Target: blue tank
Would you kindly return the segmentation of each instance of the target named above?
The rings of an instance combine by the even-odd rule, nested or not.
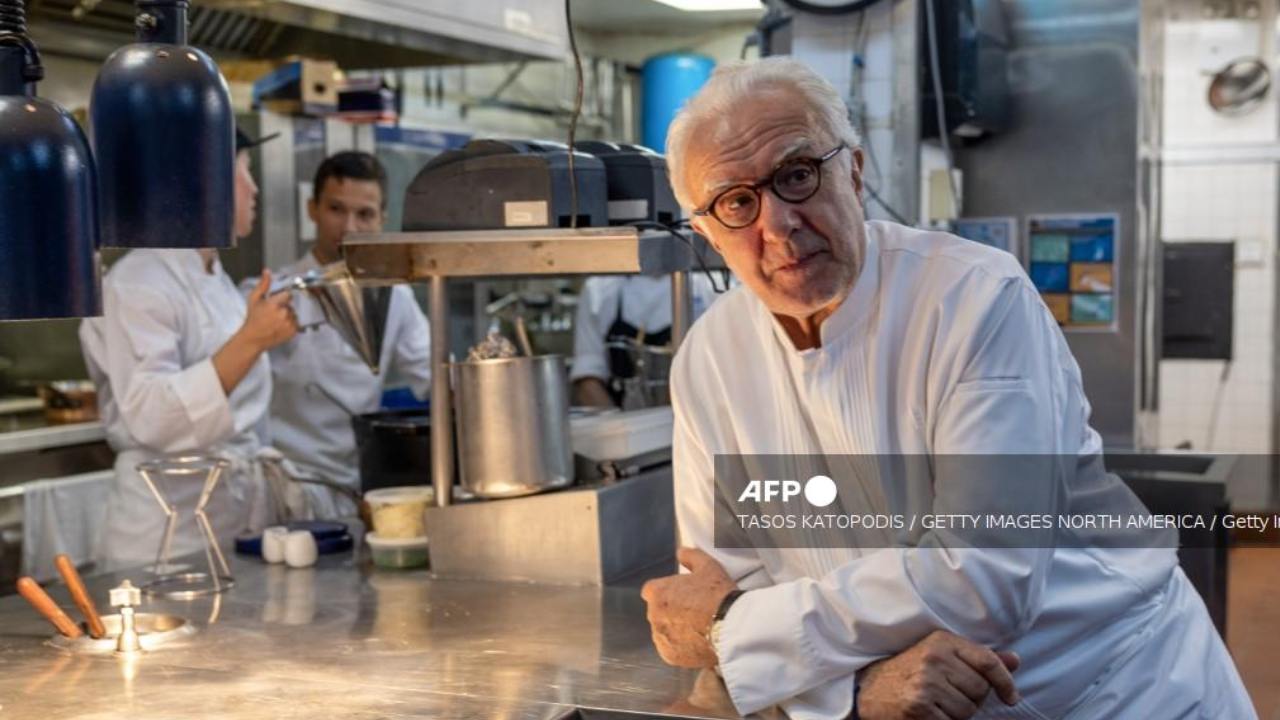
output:
[[[664,152],[669,125],[684,103],[695,94],[709,78],[715,63],[708,57],[687,53],[668,53],[649,58],[644,64],[642,70],[642,144],[660,152]]]

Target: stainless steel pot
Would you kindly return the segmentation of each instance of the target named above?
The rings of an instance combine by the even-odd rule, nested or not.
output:
[[[573,478],[573,458],[568,418],[569,400],[564,358],[558,354],[458,362],[451,365],[455,395],[456,432],[461,481],[464,488],[482,498],[499,498],[526,495],[570,485]]]

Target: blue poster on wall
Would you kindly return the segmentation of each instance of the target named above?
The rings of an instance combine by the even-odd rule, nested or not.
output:
[[[1118,308],[1119,215],[1111,214],[1073,214],[1032,216],[1027,219],[1027,242],[1028,274],[1058,323],[1067,331],[1113,331],[1116,327]]]

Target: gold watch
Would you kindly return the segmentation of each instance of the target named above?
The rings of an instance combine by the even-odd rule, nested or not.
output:
[[[718,642],[724,620],[732,605],[746,592],[739,589],[734,589],[723,598],[714,615],[711,623],[706,633],[706,638],[713,652],[718,655]]]

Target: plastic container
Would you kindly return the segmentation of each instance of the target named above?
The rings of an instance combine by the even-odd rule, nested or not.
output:
[[[260,548],[262,559],[268,563],[277,564],[285,561],[286,541],[289,532],[288,528],[281,526],[267,527],[263,532]]]
[[[382,539],[374,531],[366,534],[366,540],[370,547],[374,564],[381,568],[404,569],[424,567],[429,563],[428,542],[426,536],[403,539]]]
[[[372,520],[372,529],[382,539],[413,539],[425,536],[425,512],[427,505],[433,501],[434,492],[432,487],[424,485],[387,488],[371,491],[364,495],[364,501],[368,503]]]
[[[572,445],[575,453],[597,461],[626,459],[672,446],[673,412],[669,406],[661,407],[575,418],[571,422]]]

